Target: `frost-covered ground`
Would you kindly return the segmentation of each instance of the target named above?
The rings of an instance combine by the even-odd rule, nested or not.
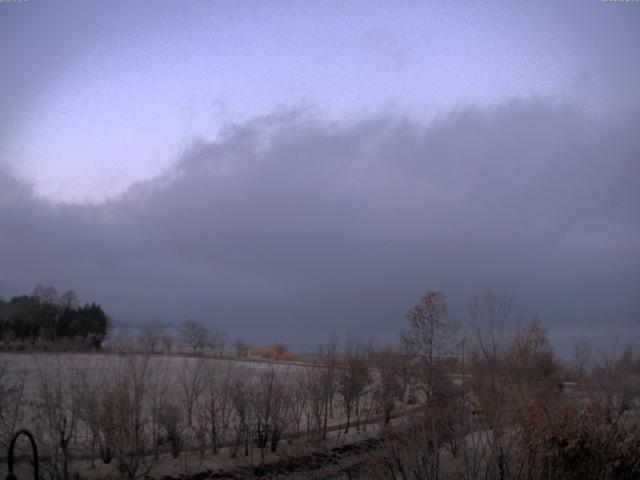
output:
[[[273,368],[278,374],[286,377],[298,375],[305,371],[307,367],[252,359],[198,357],[178,355],[152,355],[132,354],[122,355],[115,353],[11,353],[2,352],[0,356],[0,366],[4,369],[5,381],[21,380],[24,376],[26,394],[34,393],[43,375],[57,373],[68,379],[84,375],[89,382],[98,382],[103,381],[116,373],[136,366],[141,368],[145,360],[149,363],[145,366],[150,372],[160,374],[168,384],[176,383],[186,372],[195,371],[197,367],[205,369],[215,369],[218,377],[222,377],[229,368],[235,374],[241,374],[248,380],[267,369]]]

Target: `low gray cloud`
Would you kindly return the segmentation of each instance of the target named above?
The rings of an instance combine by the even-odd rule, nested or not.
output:
[[[518,101],[492,108],[464,108],[426,124],[387,114],[353,124],[333,124],[299,112],[272,115],[229,128],[218,142],[195,142],[166,175],[133,186],[121,197],[97,206],[51,204],[33,197],[29,187],[0,169],[0,294],[5,297],[32,289],[37,281],[76,290],[81,298],[99,300],[116,320],[140,321],[153,317],[174,323],[193,317],[258,343],[282,340],[304,348],[335,332],[374,335],[383,340],[392,339],[402,325],[404,315],[427,288],[446,291],[453,311],[462,317],[467,297],[491,287],[513,291],[520,311],[539,314],[555,336],[578,330],[583,335],[638,329],[635,323],[640,317],[640,215],[638,109],[604,119],[586,116],[578,107],[539,101]]]

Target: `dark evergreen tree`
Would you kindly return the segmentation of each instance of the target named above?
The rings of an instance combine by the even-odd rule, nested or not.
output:
[[[75,294],[71,291],[66,292],[61,302],[56,300],[57,296],[43,294],[42,292],[56,291],[51,287],[44,287],[40,286],[33,291],[40,294],[24,295],[14,297],[8,302],[0,301],[0,334],[4,340],[18,341],[23,344],[56,343],[62,340],[73,340],[79,347],[88,348],[100,348],[109,330],[110,322],[102,307],[94,302],[78,308],[75,299]]]

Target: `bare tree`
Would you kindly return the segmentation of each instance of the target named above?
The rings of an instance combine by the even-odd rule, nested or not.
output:
[[[198,358],[182,358],[177,380],[178,386],[177,398],[172,403],[176,408],[169,407],[169,419],[175,422],[170,443],[175,455],[183,448],[191,450],[194,448],[198,450],[198,455],[187,454],[180,456],[180,463],[183,474],[190,475],[199,469],[206,453],[207,427],[204,394],[206,387],[206,365],[212,361],[198,356]]]
[[[84,372],[74,367],[71,373],[66,366],[61,365],[60,359],[56,358],[53,364],[44,366],[38,364],[38,390],[33,405],[36,422],[36,426],[46,452],[47,465],[51,478],[67,480],[70,478],[70,468],[72,461],[70,447],[77,434],[78,421],[80,412],[81,388],[83,381]]]
[[[249,455],[250,441],[250,434],[253,422],[253,415],[251,407],[253,392],[253,385],[247,381],[248,375],[243,375],[241,371],[235,378],[231,388],[231,401],[233,406],[234,412],[232,423],[235,433],[235,439],[233,447],[231,449],[231,457],[236,458],[239,447],[243,447],[245,457]]]
[[[109,414],[106,420],[107,425],[113,425],[114,447],[118,471],[121,476],[133,480],[143,477],[149,473],[155,460],[152,456],[146,455],[149,448],[149,438],[148,429],[150,420],[145,411],[146,393],[149,383],[150,357],[138,355],[125,355],[111,377],[105,385],[104,395],[109,409]]]
[[[412,419],[405,430],[392,430],[386,434],[386,446],[380,470],[384,470],[386,475],[381,478],[389,478],[407,480],[439,480],[441,471],[441,447],[442,443],[439,435],[439,431],[435,425],[435,419],[431,418],[421,419]]]
[[[209,347],[213,350],[214,354],[221,358],[223,357],[226,345],[228,341],[228,337],[227,333],[223,330],[215,330],[209,337]]]
[[[507,353],[509,347],[506,332],[513,301],[510,295],[499,296],[493,292],[488,292],[482,298],[474,296],[468,305],[468,313],[471,331],[471,372],[473,380],[473,394],[490,427],[490,440],[488,444],[489,452],[485,455],[490,458],[487,467],[491,475],[504,479],[508,469],[508,443],[503,440],[507,438],[508,388],[506,380],[508,370]]]
[[[338,392],[341,398],[344,411],[346,415],[346,420],[345,433],[348,433],[353,412],[359,414],[360,401],[372,381],[371,369],[369,359],[369,346],[365,345],[361,340],[354,337],[349,337],[346,344],[344,354],[344,363],[342,367],[339,371],[338,380]]]
[[[246,357],[248,354],[250,348],[249,344],[242,340],[241,339],[237,339],[234,343],[234,349],[238,357]]]
[[[282,359],[284,356],[288,351],[288,347],[286,344],[282,343],[277,343],[273,345],[273,349],[275,353],[277,359]]]
[[[200,323],[192,320],[186,320],[183,324],[180,331],[180,337],[184,346],[192,349],[193,353],[201,352],[207,345],[209,333],[206,327]]]
[[[375,396],[378,409],[382,412],[384,425],[387,425],[390,421],[396,401],[402,397],[402,367],[403,369],[401,354],[389,348],[385,348],[375,353],[374,357],[374,361],[378,374],[378,380],[375,385]]]
[[[80,410],[78,415],[85,428],[85,436],[87,439],[92,468],[95,468],[95,458],[97,454],[97,450],[101,444],[100,415],[100,411],[101,384],[94,374],[94,381],[89,381],[89,376],[84,376],[81,388]],[[111,460],[109,458],[106,463]]]
[[[143,349],[154,353],[161,345],[162,339],[165,334],[165,327],[157,320],[153,320],[144,324],[143,324],[140,330],[138,342]]]
[[[131,334],[130,327],[126,324],[122,324],[117,326],[117,327],[109,337],[109,345],[113,348],[119,351],[130,351],[134,349],[135,337]]]
[[[209,362],[204,373],[205,378],[204,403],[205,420],[213,453],[217,452],[226,438],[230,426],[232,411],[231,392],[232,384],[234,380],[234,373],[232,369],[232,365],[229,361],[223,370],[219,368],[217,362]]]
[[[181,367],[178,376],[178,381],[180,388],[181,400],[182,406],[186,414],[186,425],[191,430],[194,426],[195,411],[200,397],[205,389],[204,364],[202,359],[182,358]]]
[[[486,359],[498,357],[506,346],[506,330],[513,305],[513,296],[506,293],[499,295],[493,291],[489,291],[482,297],[475,296],[468,303],[467,310],[471,331],[472,347],[476,353]]]
[[[165,333],[161,338],[161,343],[163,348],[163,352],[166,354],[170,354],[172,350],[174,343],[174,339],[172,335],[168,333]]]
[[[97,383],[93,384],[89,382],[83,387],[80,416],[91,436],[91,455],[95,457],[96,449],[104,464],[109,464],[113,459],[115,455],[115,448],[117,441],[117,437],[116,402],[111,390],[105,383],[106,379],[101,383]]]
[[[517,436],[521,424],[526,422],[534,399],[543,398],[550,403],[557,392],[557,383],[553,377],[557,367],[544,329],[535,317],[517,326],[510,324],[511,296],[499,296],[489,292],[482,300],[475,298],[470,304],[469,310],[472,332],[471,372],[473,380],[473,395],[488,424],[490,436],[488,443],[488,475],[503,479],[510,478],[518,467],[514,463],[523,449],[522,443],[528,444],[532,438]]]
[[[60,295],[59,301],[60,305],[63,309],[76,309],[79,305],[75,291],[72,289],[68,289]]]
[[[58,304],[60,300],[57,290],[52,286],[43,286],[42,284],[38,283],[34,289],[31,296],[44,303],[54,304]]]
[[[322,410],[324,414],[324,419],[322,425],[322,438],[326,439],[328,423],[328,419],[333,417],[333,406],[337,385],[338,363],[337,353],[338,339],[335,335],[332,335],[326,345],[320,348],[319,356],[322,367],[320,371],[319,382],[320,380],[320,390],[322,395],[322,399],[324,403]]]
[[[582,381],[585,379],[587,372],[587,368],[592,352],[592,348],[590,344],[586,339],[582,338],[574,346],[572,353],[572,360],[571,369],[576,381]]]
[[[167,434],[167,425],[162,425],[161,414],[165,414],[165,420],[170,416],[169,407],[163,410],[163,406],[171,403],[168,393],[170,391],[171,379],[165,374],[167,365],[167,361],[163,358],[156,357],[150,363],[148,368],[146,386],[144,407],[146,417],[149,419],[148,424],[148,435],[151,439],[153,447],[153,454],[154,460],[159,460],[159,452],[161,429],[164,428],[164,433]]]
[[[523,388],[537,386],[550,379],[557,369],[552,349],[548,339],[546,330],[536,316],[519,326],[507,352],[507,362],[508,372],[511,377],[510,385],[517,385],[521,392]]]
[[[303,416],[309,411],[309,386],[307,377],[303,374],[298,373],[295,377],[292,387],[291,420],[293,427],[294,436],[296,437],[300,436],[301,430],[301,423]],[[306,423],[310,423],[308,419]],[[290,441],[294,440],[292,437]]]
[[[455,340],[456,323],[449,318],[446,297],[443,292],[427,291],[419,303],[408,312],[407,317],[409,328],[403,333],[403,338],[412,353],[432,365],[436,356],[451,353]]]
[[[307,392],[307,407],[305,410],[306,416],[307,436],[310,441],[314,433],[323,438],[325,437],[329,406],[328,395],[327,380],[330,379],[325,368],[319,366],[313,368],[307,369],[304,379],[304,387]]]
[[[400,334],[403,348],[409,358],[409,364],[405,366],[411,375],[410,382],[409,403],[415,403],[418,399],[418,390],[421,389],[427,403],[435,401],[439,393],[436,389],[444,384],[440,381],[444,374],[443,370],[453,354],[458,343],[457,339],[458,327],[457,322],[450,318],[444,293],[436,291],[427,291],[419,303],[408,312],[407,317],[409,327]]]
[[[254,386],[253,395],[250,396],[254,422],[252,426],[252,438],[260,451],[261,461],[264,461],[265,450],[268,446],[272,452],[276,451],[278,444],[287,425],[291,401],[286,381],[280,379],[274,367],[270,367],[260,373],[258,380]]]

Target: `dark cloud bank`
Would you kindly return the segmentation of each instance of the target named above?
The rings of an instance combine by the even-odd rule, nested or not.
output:
[[[640,331],[640,172],[639,109],[605,119],[590,117],[578,108],[541,101],[521,101],[494,108],[459,110],[425,125],[399,116],[385,115],[350,125],[324,123],[305,113],[284,113],[229,128],[220,142],[194,144],[167,175],[135,186],[120,198],[99,206],[56,205],[34,198],[30,188],[0,169],[0,294],[6,297],[32,289],[36,281],[76,290],[82,299],[100,301],[116,320],[138,322],[154,317],[173,323],[192,317],[226,329],[232,334],[262,343],[281,339],[300,348],[319,342],[333,332],[374,335],[383,340],[392,339],[403,323],[405,313],[428,288],[446,291],[454,313],[463,318],[466,299],[489,288],[514,292],[518,312],[540,315],[553,336],[637,335]]]

